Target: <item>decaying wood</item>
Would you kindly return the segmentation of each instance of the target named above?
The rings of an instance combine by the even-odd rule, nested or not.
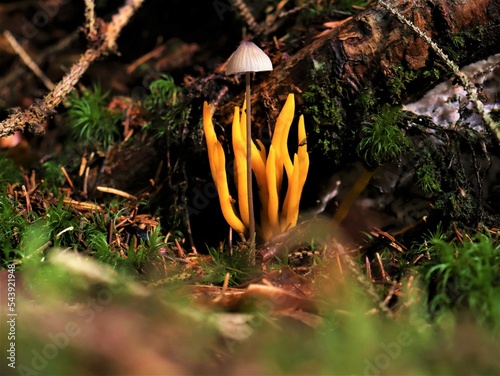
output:
[[[341,103],[347,103],[363,90],[376,89],[378,97],[374,98],[381,103],[393,103],[413,100],[419,97],[432,85],[436,83],[434,77],[418,77],[418,82],[409,78],[406,84],[406,91],[402,93],[401,98],[395,98],[389,90],[382,91],[394,77],[394,67],[416,71],[436,68],[449,77],[452,73],[432,50],[427,43],[380,5],[376,5],[341,24],[330,32],[318,38],[275,67],[274,71],[267,76],[258,78],[260,84],[254,86],[255,111],[264,110],[268,119],[276,119],[287,94],[293,92],[298,94],[308,91],[312,83],[321,84],[321,77],[313,77],[312,71],[318,66],[322,67],[320,74],[324,76],[326,82],[338,81],[342,87],[342,92],[338,94]],[[453,49],[458,37],[469,43],[475,42],[455,63],[460,66],[486,57],[500,51],[500,0],[466,0],[460,1],[448,0],[440,1],[413,0],[404,2],[396,1],[388,1],[390,5],[412,22],[444,50]],[[243,103],[243,95],[239,95],[217,111],[225,117],[230,118],[233,106]],[[301,98],[299,94],[296,101],[300,104]]]

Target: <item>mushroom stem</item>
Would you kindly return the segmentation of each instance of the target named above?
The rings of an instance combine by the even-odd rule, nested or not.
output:
[[[252,170],[251,166],[252,160],[251,152],[252,154],[251,145],[252,141],[251,134],[251,101],[250,96],[251,92],[250,87],[250,72],[245,72],[246,86],[246,115],[247,135],[246,139],[247,153],[247,184],[248,198],[249,222],[249,234],[251,255],[251,259],[255,261],[255,251],[254,247],[255,233],[255,223],[253,201],[252,178]]]

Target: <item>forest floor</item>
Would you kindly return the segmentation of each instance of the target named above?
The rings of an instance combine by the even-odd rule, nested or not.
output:
[[[485,198],[480,210],[472,207],[465,191],[446,196],[454,210],[482,217],[473,223],[437,214],[445,195],[430,194],[443,179],[429,178],[416,194],[411,184],[385,195],[394,179],[412,175],[400,167],[412,161],[403,157],[385,165],[349,209],[342,226],[333,226],[331,220],[344,199],[353,195],[364,167],[357,161],[340,168],[328,169],[328,157],[321,162],[311,153],[311,172],[301,204],[300,224],[278,237],[257,244],[257,261],[253,260],[248,246],[224,221],[210,175],[210,167],[201,124],[204,90],[224,96],[222,66],[243,38],[244,23],[237,8],[224,1],[205,2],[195,8],[186,2],[172,1],[171,12],[159,11],[158,2],[146,0],[123,30],[117,41],[117,51],[95,61],[52,115],[33,132],[19,132],[0,139],[0,253],[2,375],[187,375],[500,374],[500,242],[497,200]],[[84,35],[84,3],[53,1],[8,1],[0,4],[0,97],[1,121],[15,108],[36,105],[78,60],[89,44]],[[294,42],[304,44],[370,5],[360,1],[301,2],[300,16],[271,18],[282,13],[296,14],[293,2],[271,2],[265,7],[253,9],[260,19],[274,20],[284,56]],[[97,1],[96,14],[108,22],[122,1]],[[36,74],[24,64],[9,35],[13,36],[42,73]],[[498,184],[498,158],[491,154],[492,167],[485,174]]]

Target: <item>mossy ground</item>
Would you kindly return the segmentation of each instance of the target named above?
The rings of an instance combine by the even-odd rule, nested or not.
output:
[[[320,77],[327,66],[311,63],[312,86],[303,95],[304,110],[309,122],[308,146],[320,172],[311,184],[320,184],[327,164],[332,170],[354,159],[371,169],[396,163],[430,205],[429,215],[414,224],[394,230],[367,228],[364,240],[354,245],[340,232],[307,232],[296,244],[285,244],[286,254],[253,266],[246,246],[234,235],[231,243],[213,191],[201,126],[201,91],[207,89],[214,98],[221,86],[219,77],[200,88],[194,85],[184,90],[172,76],[156,74],[144,97],[107,96],[97,83],[73,94],[49,130],[51,145],[40,145],[40,155],[33,156],[21,145],[0,157],[0,259],[2,288],[14,266],[17,313],[16,340],[18,373],[46,375],[249,374],[499,374],[498,357],[500,349],[500,259],[499,216],[479,193],[489,154],[496,149],[475,132],[439,129],[423,119],[401,111],[401,96],[419,76],[403,67],[395,67],[383,90],[390,89],[393,100],[380,105],[378,90],[369,89],[342,103],[338,98],[342,83]],[[319,21],[340,13],[366,3],[343,1],[332,7],[307,8],[307,16]],[[423,74],[437,79],[444,71],[439,67],[429,67]],[[12,299],[2,301],[2,329],[6,326],[6,315]],[[104,192],[96,187],[119,187],[121,192]],[[10,348],[2,332],[2,353]],[[467,43],[457,38],[458,49],[467,48]],[[2,361],[2,373],[12,372]]]

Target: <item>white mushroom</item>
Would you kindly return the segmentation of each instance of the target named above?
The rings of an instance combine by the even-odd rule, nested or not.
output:
[[[226,75],[251,72],[269,71],[273,70],[272,62],[268,56],[256,45],[252,42],[243,42],[231,56],[229,59],[226,70]]]
[[[270,58],[257,46],[252,42],[243,42],[230,57],[226,69],[226,75],[242,73],[245,73],[246,85],[246,123],[247,168],[247,181],[248,203],[248,208],[250,220],[249,226],[250,248],[253,254],[254,250],[255,226],[254,210],[253,205],[252,180],[251,157],[251,112],[250,89],[250,72],[271,71],[273,68]]]

